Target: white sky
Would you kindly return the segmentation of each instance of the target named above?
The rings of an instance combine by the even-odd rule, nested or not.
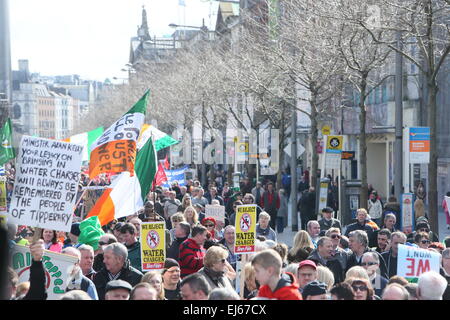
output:
[[[142,16],[142,4],[146,8],[150,35],[158,37],[171,34],[176,30],[167,26],[171,23],[201,26],[203,17],[208,27],[215,26],[218,2],[207,0],[185,0],[186,7],[180,7],[177,0],[10,0],[11,60],[13,70],[18,70],[18,59],[28,59],[31,72],[38,72],[42,75],[56,75],[79,74],[84,79],[104,81],[106,77],[110,79],[114,77],[125,78],[127,73],[120,70],[128,63],[130,44],[130,38],[137,35],[137,26],[141,24]]]

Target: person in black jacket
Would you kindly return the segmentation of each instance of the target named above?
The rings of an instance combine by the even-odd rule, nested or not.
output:
[[[321,236],[325,235],[326,231],[331,228],[338,228],[341,232],[341,224],[339,220],[332,217],[334,212],[333,209],[329,207],[326,207],[322,209],[322,218],[319,222],[320,228],[320,234]]]
[[[366,209],[362,208],[361,208],[357,210],[356,217],[356,222],[349,225],[347,227],[344,236],[348,237],[350,232],[357,230],[361,230],[366,232],[370,240],[371,238],[374,230],[371,226],[367,224],[368,218],[368,214]]]
[[[308,260],[314,261],[317,265],[321,265],[326,267],[330,269],[334,276],[335,284],[339,283],[344,281],[344,271],[341,264],[338,259],[334,258],[332,254],[334,250],[333,247],[333,243],[331,238],[324,236],[319,239],[317,243],[317,249],[314,250],[308,258]]]
[[[94,283],[97,289],[99,300],[105,300],[105,294],[106,286],[109,281],[119,279],[128,282],[132,287],[139,283],[143,275],[141,272],[130,266],[130,263],[128,259],[128,252],[126,247],[120,243],[114,243],[104,247],[104,261],[105,267],[98,272],[94,277]]]
[[[298,204],[298,208],[300,212],[302,230],[306,230],[307,223],[311,220],[317,220],[317,214],[315,210],[316,204],[316,192],[314,187],[310,187],[309,190],[306,190],[303,192]]]
[[[168,258],[174,259],[174,260],[178,261],[179,255],[179,248],[182,243],[188,238],[191,232],[191,228],[189,223],[183,221],[178,224],[178,225],[175,229],[175,238],[167,251],[166,256]]]
[[[354,266],[361,266],[363,254],[370,251],[375,252],[379,257],[380,263],[379,267],[381,276],[388,278],[387,273],[388,275],[386,264],[382,256],[377,251],[373,250],[368,247],[368,237],[366,231],[356,230],[349,233],[349,244],[351,249],[353,253],[349,256],[347,266],[347,271]]]
[[[393,276],[397,275],[397,265],[398,245],[401,244],[405,244],[407,240],[407,239],[406,235],[402,232],[397,231],[391,234],[390,243],[390,250],[382,253],[381,255],[383,258],[386,264],[388,275],[388,279],[392,277]]]

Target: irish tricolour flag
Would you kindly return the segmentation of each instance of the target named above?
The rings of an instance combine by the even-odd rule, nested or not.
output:
[[[91,156],[89,170],[90,180],[102,173],[119,173],[127,171],[132,175],[134,174],[134,166],[136,155],[136,143],[144,122],[149,92],[148,90],[144,95],[131,109],[112,125],[95,141],[91,147]]]
[[[144,124],[142,127],[141,132],[137,145],[138,150],[146,143],[149,137],[153,137],[156,151],[158,151],[165,148],[178,143],[178,141],[167,134],[154,127],[153,125]]]
[[[128,172],[122,172],[104,192],[89,213],[87,217],[98,216],[102,227],[114,219],[130,215],[136,212],[143,207],[146,196],[150,190],[154,178],[157,170],[157,156],[152,137],[147,141],[138,152],[134,169],[134,174],[132,175]]]
[[[82,161],[89,161],[90,157],[90,149],[92,144],[102,135],[104,130],[102,126],[91,131],[82,133],[75,135],[63,140],[64,141],[84,146],[83,150]]]

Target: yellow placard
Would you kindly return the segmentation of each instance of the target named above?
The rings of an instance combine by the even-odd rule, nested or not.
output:
[[[7,204],[6,185],[6,181],[2,179],[1,181],[0,179],[0,213],[7,212]]]
[[[330,135],[331,131],[331,127],[328,125],[324,125],[322,128],[322,134],[325,135]]]
[[[7,227],[7,216],[4,214],[0,214],[0,226]]]
[[[241,205],[236,207],[236,215],[235,226],[236,230],[235,235],[235,246],[234,250],[235,254],[244,254],[251,253],[255,252],[256,225],[256,216],[257,210],[256,205]]]
[[[343,136],[341,135],[337,136],[328,136],[327,139],[327,148],[326,146],[327,152],[333,151],[337,151],[341,152],[343,148]]]
[[[147,223],[141,223],[141,236],[140,240],[141,244],[141,261],[142,271],[148,271],[158,269],[163,269],[166,255],[165,248],[165,222],[149,222]]]

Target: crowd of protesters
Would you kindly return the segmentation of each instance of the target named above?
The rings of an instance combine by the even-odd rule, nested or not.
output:
[[[8,299],[47,299],[43,261],[44,249],[77,257],[77,262],[70,275],[65,294],[60,298],[66,300],[228,300],[251,299],[308,300],[450,300],[450,237],[440,243],[425,217],[420,217],[412,234],[405,234],[398,229],[399,206],[394,196],[383,205],[376,191],[370,189],[368,209],[358,208],[355,221],[344,227],[334,215],[339,205],[334,197],[334,182],[330,185],[328,206],[318,214],[315,210],[315,189],[308,184],[309,176],[306,171],[299,185],[301,195],[298,208],[302,229],[296,233],[291,248],[277,239],[287,225],[287,204],[289,193],[285,188],[276,188],[276,183],[270,180],[253,184],[246,178],[241,183],[240,188],[232,188],[222,176],[203,187],[199,181],[188,180],[186,186],[173,185],[169,188],[157,187],[148,194],[147,201],[141,211],[101,226],[95,218],[83,219],[102,192],[101,187],[111,184],[111,177],[103,175],[97,179],[86,189],[88,181],[86,174],[81,179],[74,220],[69,233],[43,229],[39,241],[35,239],[35,230],[31,227],[8,225],[10,245],[28,245],[32,258],[29,282],[18,283],[18,275],[10,268],[8,272]],[[397,275],[398,244],[406,244],[437,252],[441,257],[440,273],[430,271],[422,274],[414,284]],[[164,221],[166,226],[166,258],[163,269],[144,273],[141,269],[140,224],[152,221]],[[236,207],[245,204],[256,204],[257,217],[255,253],[247,255],[245,261],[234,252]],[[224,223],[204,215],[206,205],[224,205],[226,214]],[[10,174],[8,183],[14,178]]]

